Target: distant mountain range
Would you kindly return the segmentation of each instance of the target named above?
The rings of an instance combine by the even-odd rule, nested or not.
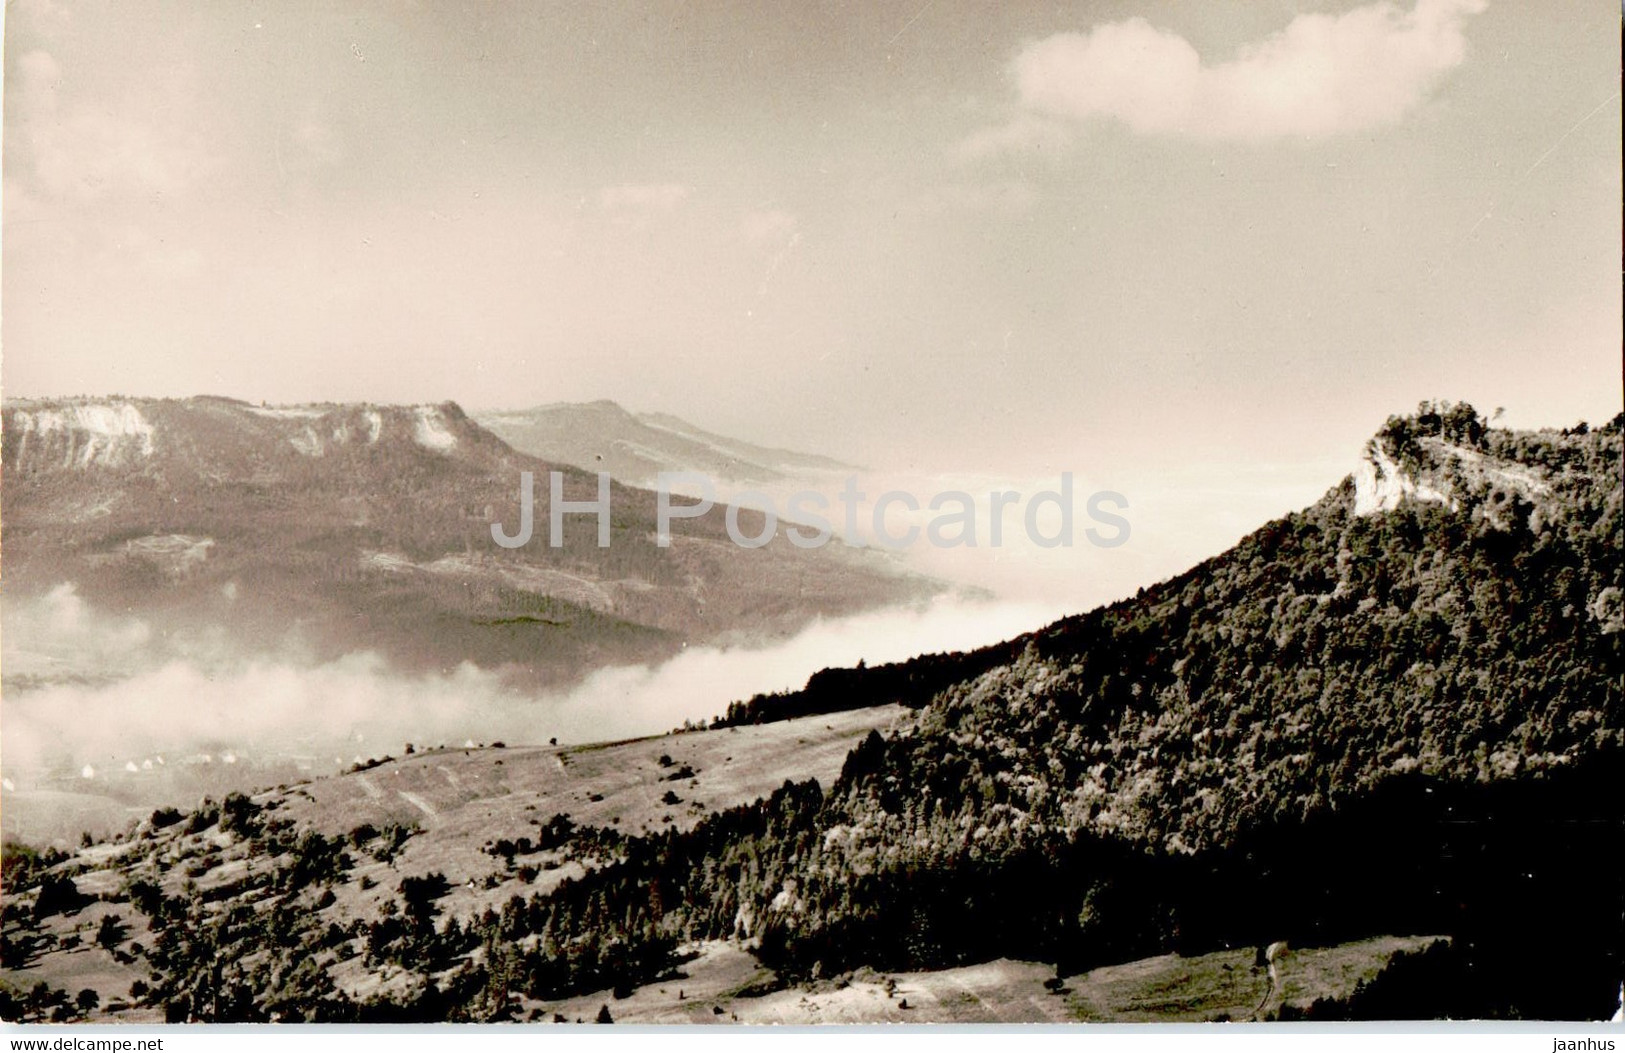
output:
[[[249,649],[293,642],[316,657],[375,650],[403,668],[447,670],[467,661],[533,683],[574,678],[606,663],[657,661],[694,642],[759,639],[796,630],[816,617],[847,614],[928,594],[932,587],[883,558],[836,544],[804,551],[781,538],[758,550],[742,550],[726,538],[722,506],[704,518],[678,520],[670,549],[656,548],[654,494],[619,482],[612,491],[613,537],[599,549],[591,518],[568,519],[564,546],[551,548],[547,536],[548,470],[563,470],[567,500],[594,500],[597,480],[571,461],[616,474],[618,468],[560,450],[551,460],[521,452],[450,403],[415,406],[352,404],[266,406],[217,397],[10,400],[3,405],[4,555],[8,606],[68,581],[95,608],[154,620],[163,629],[225,630]],[[514,527],[521,470],[536,473],[538,531],[530,545],[509,551],[492,543],[492,522]],[[720,464],[724,440],[634,421],[633,439],[657,433],[702,470]],[[614,453],[614,413],[589,430],[595,409],[581,408],[581,451],[598,444]],[[32,644],[7,633],[8,652]]]
[[[524,410],[475,414],[475,420],[518,450],[549,461],[607,473],[619,480],[636,486],[654,486],[660,472],[695,472],[739,484],[770,484],[822,473],[841,473],[859,470],[830,458],[759,446],[710,433],[667,414],[633,414],[610,400],[587,403],[557,403]]]

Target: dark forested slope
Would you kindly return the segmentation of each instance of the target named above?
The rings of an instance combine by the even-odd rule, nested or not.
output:
[[[1017,658],[982,672],[990,651],[964,658],[974,674],[933,696],[912,733],[864,743],[833,788],[790,788],[758,813],[633,851],[626,869],[588,878],[610,901],[651,884],[663,890],[650,931],[755,938],[765,958],[793,975],[861,963],[920,967],[1000,954],[1041,955],[1070,965],[1226,941],[1341,938],[1387,928],[1451,932],[1473,981],[1454,1005],[1442,991],[1436,1012],[1557,1015],[1608,1010],[1618,983],[1620,954],[1622,814],[1620,420],[1594,431],[1519,433],[1491,430],[1468,407],[1425,407],[1414,417],[1393,419],[1373,441],[1359,473],[1307,510],[1267,525],[1224,554],[1130,600],[1056,624],[1021,641]],[[861,694],[868,678],[897,698],[895,668],[850,673],[848,689]],[[537,904],[546,920],[564,904]]]

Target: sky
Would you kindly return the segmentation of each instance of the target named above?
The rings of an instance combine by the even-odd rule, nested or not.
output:
[[[902,470],[1039,476],[1070,469],[1111,487],[1295,485],[1316,495],[1337,480],[1384,417],[1430,397],[1465,399],[1527,427],[1606,419],[1621,409],[1619,13],[1616,5],[1579,1],[1421,0],[1399,2],[891,3],[298,3],[9,0],[6,4],[0,370],[6,396],[218,394],[265,400],[457,401],[473,411],[606,397],[744,438]]]

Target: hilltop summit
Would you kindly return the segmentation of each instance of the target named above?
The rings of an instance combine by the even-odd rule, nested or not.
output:
[[[347,451],[376,453],[407,446],[434,453],[501,459],[504,452],[495,438],[472,422],[456,403],[394,405],[318,403],[274,406],[210,396],[179,399],[112,397],[7,400],[4,407],[5,463],[24,473],[95,468],[189,470],[211,475],[266,471],[295,458],[320,458]]]
[[[1532,507],[1548,505],[1554,494],[1553,470],[1561,471],[1561,465],[1538,460],[1527,464],[1528,444],[1509,431],[1489,428],[1487,421],[1468,403],[1424,402],[1412,416],[1392,416],[1366,446],[1354,477],[1354,513],[1361,516],[1394,510],[1405,500],[1439,503],[1458,511],[1465,504],[1477,515],[1499,520],[1510,501]],[[1577,429],[1558,435],[1575,439],[1586,431]]]

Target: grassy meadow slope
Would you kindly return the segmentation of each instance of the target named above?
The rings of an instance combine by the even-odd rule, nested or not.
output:
[[[497,746],[422,751],[339,775],[203,805],[191,813],[160,809],[129,840],[99,844],[46,863],[73,886],[65,908],[40,910],[41,894],[7,894],[5,955],[0,981],[23,991],[42,981],[59,990],[96,989],[103,1005],[131,1004],[130,985],[151,978],[143,953],[153,944],[153,926],[131,898],[131,885],[149,882],[158,893],[198,902],[217,917],[235,903],[272,906],[279,866],[294,857],[313,859],[329,842],[348,857],[340,882],[335,872],[309,878],[324,891],[303,898],[302,926],[348,928],[376,923],[394,908],[402,878],[445,877],[436,909],[447,917],[468,918],[501,906],[512,896],[547,890],[614,855],[619,840],[661,828],[688,828],[711,811],[746,805],[790,779],[833,781],[852,746],[871,730],[894,731],[912,716],[899,706],[883,707],[756,728],[690,733],[579,747]],[[351,998],[362,999],[411,986],[408,970],[365,968],[352,955],[324,954],[323,965]],[[562,815],[590,836],[567,837],[543,850],[543,828]],[[18,877],[15,845],[7,858],[8,887],[26,885],[34,872]],[[109,917],[121,935],[107,947],[95,939]],[[139,1008],[117,1011],[116,1020],[152,1018]],[[324,870],[338,865],[336,855],[319,861]],[[253,819],[233,825],[235,808]]]
[[[1186,957],[1170,954],[1094,969],[1059,981],[1052,966],[1006,958],[938,970],[883,973],[865,968],[837,978],[785,986],[751,954],[725,941],[699,944],[671,975],[628,992],[597,991],[560,1001],[527,1002],[520,1008],[525,1019],[589,1021],[606,1005],[616,1023],[751,1024],[993,1023],[1006,1024],[1201,1022],[1264,1020],[1327,1014],[1376,982],[1400,955],[1416,955],[1445,941],[1432,937],[1380,937],[1333,946],[1290,950],[1279,956],[1275,970],[1256,964],[1254,947]]]

